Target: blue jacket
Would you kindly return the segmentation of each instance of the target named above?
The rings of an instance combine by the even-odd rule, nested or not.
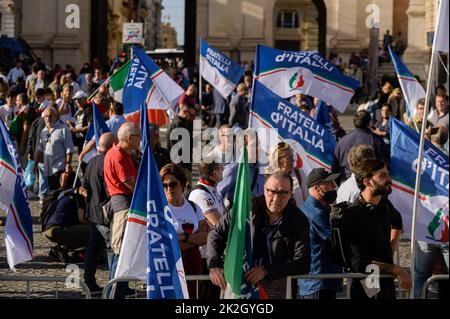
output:
[[[331,247],[331,232],[329,219],[330,209],[322,205],[322,203],[310,195],[302,206],[301,210],[309,220],[310,230],[311,258],[310,274],[318,274],[341,273],[343,269],[334,262]],[[308,295],[323,289],[326,289],[338,291],[342,290],[342,280],[330,279],[325,280],[300,280],[299,290],[300,296]]]

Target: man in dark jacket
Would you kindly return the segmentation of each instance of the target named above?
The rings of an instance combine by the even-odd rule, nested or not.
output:
[[[170,158],[170,154],[169,151],[161,146],[160,139],[159,128],[157,124],[151,122],[150,127],[150,140],[154,158],[159,172],[165,165],[172,163]]]
[[[253,248],[253,267],[244,273],[244,278],[248,283],[254,285],[260,282],[270,298],[285,298],[286,286],[286,277],[309,273],[311,259],[310,254],[309,223],[307,218],[291,201],[293,182],[291,177],[281,172],[277,172],[266,180],[264,195],[254,200],[252,213],[254,229]],[[219,221],[213,230],[208,234],[207,251],[208,267],[212,283],[225,289],[226,285],[223,273],[223,256],[226,246],[232,211],[228,211]]]
[[[399,279],[399,286],[403,289],[409,290],[412,284],[410,275],[400,266],[394,264],[391,242],[391,229],[393,210],[393,204],[386,198],[392,191],[392,181],[384,162],[378,159],[367,159],[356,173],[356,181],[361,193],[342,218],[342,229],[345,241],[349,246],[351,264],[354,272],[367,273],[375,272],[381,275],[391,275]],[[373,277],[363,281],[353,280],[351,286],[351,299],[396,299],[396,291],[393,278],[381,278]],[[377,284],[372,279],[379,280]]]
[[[104,178],[104,161],[105,155],[118,139],[110,132],[102,135],[99,140],[99,154],[90,160],[86,168],[86,172],[81,192],[87,201],[87,215],[90,222],[89,229],[89,241],[86,250],[85,266],[84,279],[91,292],[100,292],[102,289],[97,285],[95,276],[97,265],[97,259],[106,241],[109,241],[109,227],[105,221],[100,204],[106,201],[108,197],[106,190]]]
[[[354,116],[353,120],[355,128],[350,134],[348,134],[341,139],[336,146],[332,168],[332,173],[343,173],[341,181],[349,178],[352,174],[347,162],[348,153],[353,146],[363,144],[372,146],[375,152],[375,157],[385,161],[388,165],[389,161],[389,150],[382,138],[372,133],[370,126],[371,117],[367,111],[358,111]],[[336,181],[340,184],[340,180]]]
[[[246,85],[242,83],[237,86],[237,94],[231,99],[230,106],[230,112],[229,125],[232,127],[237,126],[243,129],[247,128],[248,112],[246,109],[247,103],[247,96],[246,98],[247,90]]]

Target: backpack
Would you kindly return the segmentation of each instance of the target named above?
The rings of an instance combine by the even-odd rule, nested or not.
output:
[[[347,202],[342,202],[337,204],[333,204],[330,206],[331,210],[330,215],[330,227],[332,235],[331,237],[332,251],[333,257],[335,261],[339,266],[343,267],[344,271],[352,272],[351,255],[350,245],[346,239],[345,233],[343,229],[343,223],[342,221],[344,216],[348,211],[350,207],[355,206],[351,203]]]

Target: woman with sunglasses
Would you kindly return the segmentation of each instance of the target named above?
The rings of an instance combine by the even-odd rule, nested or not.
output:
[[[185,198],[184,193],[187,183],[187,179],[183,169],[179,166],[175,164],[168,164],[163,167],[160,172],[161,180],[174,221],[174,226],[176,231],[181,252],[185,273],[188,275],[198,275],[202,274],[201,256],[199,247],[206,244],[209,228],[208,224],[199,206]],[[195,282],[189,282],[188,287],[190,296],[196,296],[195,286]]]
[[[306,185],[306,175],[299,169],[295,168],[294,155],[290,145],[284,142],[280,142],[270,151],[269,158],[269,163],[268,174],[272,174],[275,170],[280,170],[286,174],[291,176],[294,182],[292,198],[293,198],[297,207],[300,208],[308,197],[308,189]]]

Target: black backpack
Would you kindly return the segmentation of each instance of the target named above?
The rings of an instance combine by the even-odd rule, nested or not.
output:
[[[346,271],[352,272],[352,270],[350,245],[346,239],[346,235],[343,229],[343,217],[350,207],[355,206],[351,203],[347,202],[342,202],[340,203],[331,205],[330,220],[330,226],[332,235],[331,240],[333,257],[336,263],[342,267]]]

